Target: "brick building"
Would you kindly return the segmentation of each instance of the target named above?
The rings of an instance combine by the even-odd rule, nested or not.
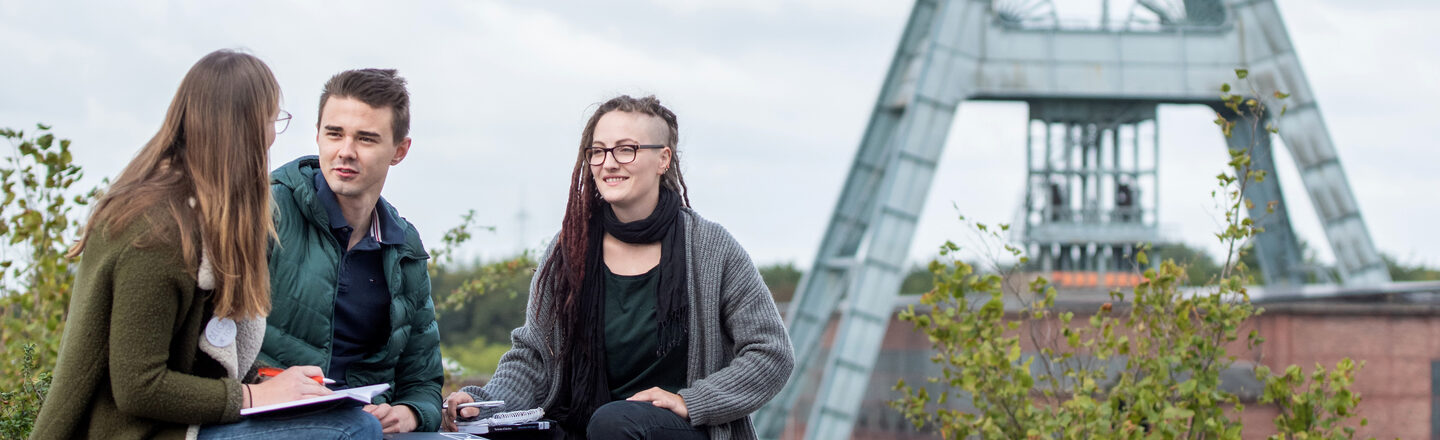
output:
[[[1365,363],[1352,389],[1363,397],[1353,424],[1359,437],[1416,439],[1440,438],[1440,282],[1392,284],[1378,288],[1346,288],[1331,286],[1313,286],[1282,292],[1252,289],[1252,297],[1265,312],[1248,323],[1267,340],[1256,353],[1238,344],[1229,351],[1242,361],[1224,376],[1225,386],[1246,400],[1244,439],[1263,439],[1273,432],[1274,407],[1253,402],[1260,389],[1249,368],[1253,359],[1274,369],[1296,364],[1309,371],[1318,363],[1330,369],[1345,356]],[[898,439],[939,438],[935,433],[917,431],[886,403],[900,395],[891,388],[902,378],[913,384],[923,383],[924,378],[938,376],[941,370],[928,359],[933,354],[926,336],[915,331],[912,325],[892,318],[853,433],[856,439]],[[802,384],[804,390],[782,438],[797,439],[803,436],[804,424],[819,377],[812,373]],[[1095,311],[1104,296],[1061,294],[1071,300],[1061,306],[1067,309]],[[915,302],[916,297],[906,295],[897,305],[897,311]],[[1359,427],[1359,417],[1368,418],[1368,426]],[[828,351],[829,333],[822,351]],[[1086,319],[1077,311],[1076,322]],[[963,408],[967,402],[954,403]]]

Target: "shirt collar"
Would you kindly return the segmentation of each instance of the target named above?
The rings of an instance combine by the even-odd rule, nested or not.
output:
[[[372,212],[372,218],[370,230],[368,234],[381,244],[390,245],[404,243],[404,232],[386,207],[386,201],[381,196]],[[331,229],[339,229],[349,227],[338,202],[338,198],[333,192],[324,177],[322,172],[316,172],[314,176],[314,184],[318,198],[326,211],[329,218],[329,225]]]

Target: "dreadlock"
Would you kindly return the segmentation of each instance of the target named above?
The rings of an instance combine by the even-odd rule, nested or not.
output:
[[[681,197],[685,207],[690,207],[687,188],[680,167],[680,154],[678,150],[678,123],[676,115],[653,96],[639,98],[623,95],[607,100],[597,108],[584,127],[569,188],[566,211],[554,251],[540,270],[539,285],[551,294],[552,298],[544,298],[553,317],[564,326],[567,337],[571,330],[568,325],[578,321],[578,296],[584,281],[586,257],[592,217],[596,214],[601,196],[594,184],[585,149],[592,145],[596,126],[603,115],[615,111],[643,114],[659,118],[667,125],[667,137],[663,142],[671,151],[669,167],[661,178],[661,187],[676,191]],[[555,347],[562,351],[566,347]]]

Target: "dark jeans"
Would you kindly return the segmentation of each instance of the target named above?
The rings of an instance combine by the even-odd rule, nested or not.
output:
[[[703,429],[691,426],[689,422],[667,409],[656,407],[652,403],[620,400],[608,403],[600,407],[592,416],[587,428],[587,437],[591,439],[685,439],[708,440],[708,434]]]
[[[591,416],[586,434],[568,432],[553,421],[549,431],[520,431],[484,434],[485,437],[494,440],[537,440],[586,439],[599,440],[622,439],[689,439],[708,440],[708,433],[702,428],[692,427],[688,422],[669,410],[656,407],[648,402],[616,401],[602,406]]]

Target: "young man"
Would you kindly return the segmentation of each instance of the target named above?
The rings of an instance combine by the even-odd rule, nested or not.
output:
[[[320,155],[302,157],[275,170],[270,176],[279,242],[271,247],[269,262],[273,300],[260,360],[274,366],[317,365],[325,369],[326,377],[336,381],[332,388],[390,383],[391,389],[364,408],[379,419],[385,432],[433,431],[438,428],[443,373],[426,262],[428,257],[415,228],[380,196],[389,168],[402,162],[410,148],[408,94],[404,81],[394,70],[364,69],[342,72],[328,80],[321,95],[317,140]]]

